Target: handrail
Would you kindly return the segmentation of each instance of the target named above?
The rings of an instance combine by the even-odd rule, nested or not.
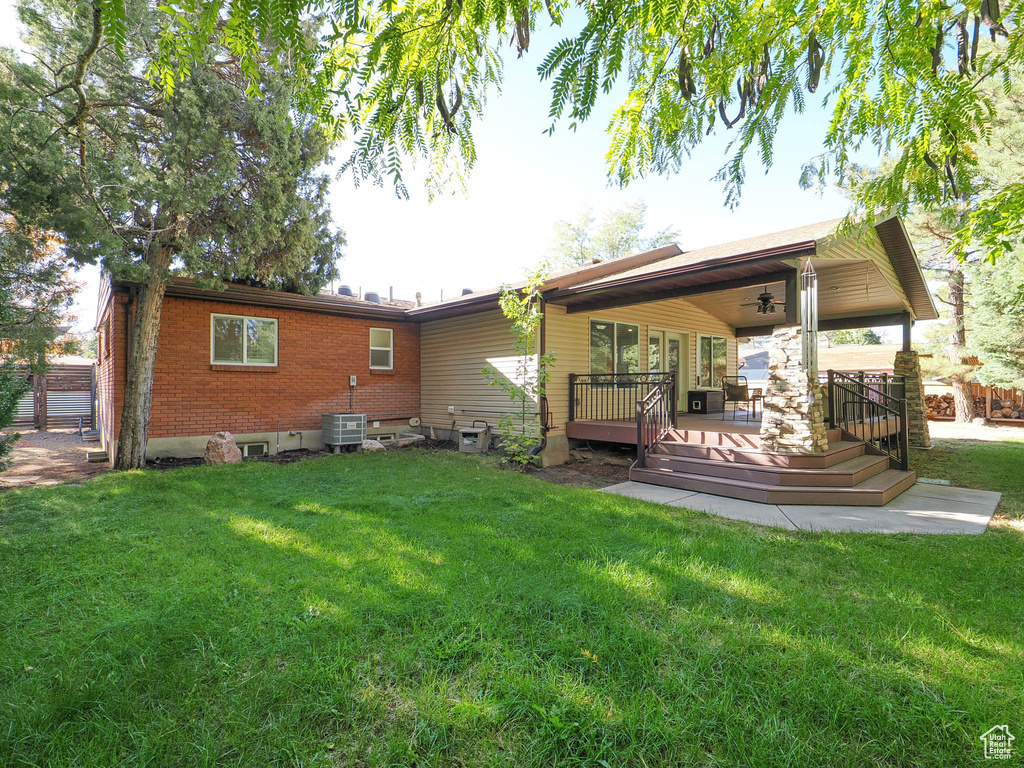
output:
[[[657,387],[667,381],[675,382],[674,372],[635,372],[637,373],[569,374],[569,421],[632,421],[635,417],[636,404],[644,399]]]
[[[825,381],[843,381],[861,388],[865,388],[872,393],[896,399],[902,399],[906,394],[906,379],[901,376],[891,376],[887,374],[869,374],[862,371],[853,372],[839,371],[828,371]],[[898,395],[892,392],[899,391]]]
[[[877,389],[859,378],[829,369],[827,391],[829,415],[828,419],[831,426],[842,430],[854,438],[871,445],[886,456],[903,471],[909,469],[909,445],[907,400]],[[892,431],[888,428],[894,420],[896,429]]]
[[[637,453],[637,466],[641,468],[646,466],[648,454],[652,452],[675,425],[676,416],[675,375],[671,371],[667,376],[657,383],[647,395],[636,403]]]

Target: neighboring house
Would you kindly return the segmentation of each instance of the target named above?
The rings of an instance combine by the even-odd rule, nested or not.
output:
[[[937,317],[926,283],[902,223],[895,216],[876,224],[876,236],[836,238],[836,220],[685,253],[675,245],[551,276],[542,287],[544,313],[537,352],[555,351],[546,397],[536,407],[546,437],[542,456],[547,464],[565,460],[572,440],[611,440],[636,444],[636,402],[666,371],[675,374],[674,405],[679,414],[713,402],[723,376],[737,374],[737,339],[799,324],[800,272],[809,262],[817,272],[819,329],[902,325],[908,334],[911,321]],[[511,373],[514,365],[513,338],[498,305],[500,289],[470,294],[423,307],[399,302],[376,304],[340,296],[305,297],[234,286],[221,293],[177,281],[168,290],[159,343],[148,454],[198,455],[214,430],[230,429],[241,443],[260,441],[276,451],[280,424],[280,448],[298,447],[298,431],[306,448],[319,443],[320,413],[338,411],[367,413],[369,422],[406,426],[410,417],[421,418],[420,429],[447,437],[452,427],[468,426],[477,418],[496,423],[510,402],[481,372],[486,365]],[[125,319],[131,300],[130,286],[116,286],[101,303],[101,369],[104,435],[109,444],[116,438],[120,391],[124,380]],[[274,325],[277,351],[259,335],[258,360],[219,360],[218,316]],[[390,353],[371,345],[375,328],[394,339]],[[373,355],[389,355],[393,365],[384,371],[370,365]],[[758,303],[760,294],[773,294],[770,310]],[[358,376],[354,392],[349,390],[349,375]],[[225,355],[239,352],[224,340]]]

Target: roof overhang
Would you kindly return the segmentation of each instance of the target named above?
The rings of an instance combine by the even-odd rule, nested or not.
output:
[[[839,232],[826,238],[802,240],[776,246],[663,269],[652,268],[642,273],[556,288],[544,294],[548,302],[565,306],[568,313],[592,312],[619,307],[743,288],[790,279],[800,259],[826,254],[830,248],[863,232],[862,224],[851,232]],[[873,227],[906,296],[908,305],[903,308],[916,320],[934,320],[939,316],[906,228],[898,216],[891,215],[876,222]],[[866,307],[855,316],[861,319],[875,315],[890,321],[895,317],[894,308]],[[837,317],[835,322],[849,322]]]
[[[171,297],[242,304],[251,306],[312,311],[323,314],[372,319],[387,319],[393,321],[409,321],[406,311],[400,307],[356,305],[339,300],[331,296],[310,296],[252,287],[229,284],[222,290],[202,288],[188,280],[176,279],[167,285],[165,295]],[[137,283],[113,280],[112,285],[114,291],[123,291],[139,287]]]
[[[628,270],[646,266],[684,253],[675,243],[652,250],[552,275],[546,279],[541,289],[546,298],[552,292],[569,289],[573,286],[598,280]],[[467,295],[450,300],[408,310],[408,315],[420,321],[433,320],[461,316],[498,308],[502,289],[521,290],[526,286],[525,280],[502,287]]]
[[[662,270],[658,270],[617,280],[612,279],[593,284],[556,290],[545,296],[549,302],[566,306],[567,313],[586,312],[682,297],[731,288],[738,288],[786,279],[792,268],[786,261],[816,254],[817,243],[813,240]]]
[[[939,315],[911,240],[901,219],[895,214],[875,223],[875,230],[910,303],[910,308],[916,320],[930,320],[937,319]]]

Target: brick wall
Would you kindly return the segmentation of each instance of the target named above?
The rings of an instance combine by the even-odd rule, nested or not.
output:
[[[123,294],[115,294],[109,297],[98,327],[99,335],[97,350],[97,410],[98,424],[103,446],[109,453],[112,462],[115,436],[119,430],[126,370],[126,345],[125,318],[127,297]]]
[[[272,308],[187,298],[167,297],[164,304],[155,370],[149,433],[149,439],[213,434],[220,429],[242,434],[283,430],[319,430],[322,413],[355,411],[383,421],[400,416],[402,421],[419,414],[419,327],[414,323],[344,317],[303,310]],[[211,365],[211,317],[213,313],[278,319],[278,365],[274,367]],[[369,328],[392,328],[394,333],[394,370],[386,371],[369,369]],[[125,313],[119,313],[114,335],[114,356],[123,360]],[[125,369],[118,365],[113,411],[119,416]],[[350,406],[349,375],[358,376]]]

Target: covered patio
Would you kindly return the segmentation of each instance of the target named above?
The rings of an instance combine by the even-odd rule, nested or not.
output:
[[[837,235],[838,220],[668,257],[592,281],[545,292],[546,303],[563,308],[565,315],[591,317],[591,329],[610,326],[592,318],[612,318],[621,310],[641,317],[645,307],[679,300],[730,328],[721,352],[700,333],[694,359],[683,363],[668,355],[664,335],[649,325],[649,349],[634,352],[619,341],[620,329],[614,328],[613,365],[596,356],[592,329],[590,371],[573,370],[567,377],[566,437],[571,440],[604,441],[637,445],[636,480],[684,488],[696,487],[706,476],[723,474],[703,461],[744,462],[804,471],[815,465],[827,470],[834,444],[846,450],[844,461],[856,457],[848,444],[860,444],[858,454],[887,458],[889,469],[905,474],[878,479],[870,505],[913,483],[908,468],[909,445],[928,445],[919,364],[910,344],[914,321],[938,317],[921,269],[901,220],[893,216],[873,225]],[[903,339],[891,375],[875,376],[856,371],[819,371],[817,364],[818,333],[825,331],[880,326],[897,326]],[[734,346],[740,339],[769,336],[770,371],[766,387],[755,394],[736,373]],[[746,478],[765,499],[775,495],[769,486],[783,484],[777,470],[772,477],[747,469],[729,472],[740,486]],[[813,486],[837,479],[835,471],[800,477]],[[785,457],[777,461],[750,460],[753,452]],[[723,494],[743,498],[744,489],[721,487]],[[687,453],[688,462],[663,457],[672,451]],[[685,319],[673,324],[687,337]]]

